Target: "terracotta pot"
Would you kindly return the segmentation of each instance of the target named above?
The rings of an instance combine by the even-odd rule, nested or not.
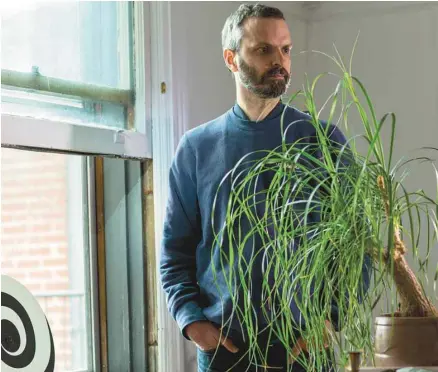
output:
[[[376,317],[375,324],[376,328],[375,347],[375,356],[376,366],[381,367],[433,366],[438,366],[438,317],[421,318],[419,317],[394,317],[387,315]]]

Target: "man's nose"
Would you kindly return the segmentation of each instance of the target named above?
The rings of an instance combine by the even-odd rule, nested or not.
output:
[[[277,49],[276,48],[272,61],[272,66],[276,66],[283,67],[285,64],[286,55],[283,52],[281,48]]]

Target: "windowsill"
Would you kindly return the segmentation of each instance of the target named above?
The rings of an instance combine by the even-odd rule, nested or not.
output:
[[[152,158],[152,149],[148,147],[147,135],[136,131],[104,127],[94,127],[62,122],[3,114],[2,113],[1,122],[2,146],[6,147],[34,149],[39,149],[49,151],[54,151],[87,155],[94,155],[109,156],[130,159],[141,159]]]

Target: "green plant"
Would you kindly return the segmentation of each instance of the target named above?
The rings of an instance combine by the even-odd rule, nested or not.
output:
[[[358,114],[364,129],[363,135],[352,137],[345,145],[332,142],[328,125],[321,125],[320,114],[315,102],[315,89],[319,80],[329,74],[321,74],[291,98],[290,102],[302,97],[317,139],[287,143],[285,134],[278,149],[247,154],[226,176],[232,182],[225,224],[216,233],[217,245],[227,238],[230,249],[221,251],[222,267],[232,268],[227,275],[215,271],[215,276],[223,275],[234,304],[233,318],[237,318],[247,338],[250,359],[259,364],[265,364],[267,352],[257,346],[257,335],[262,331],[279,340],[290,353],[300,334],[305,341],[310,355],[306,359],[302,353],[297,359],[310,371],[320,371],[329,360],[334,361],[334,353],[324,353],[326,320],[335,323],[343,333],[329,333],[331,345],[340,351],[336,361],[343,367],[346,363],[349,351],[363,350],[365,359],[373,355],[372,311],[379,299],[395,284],[398,296],[388,295],[392,299],[389,313],[407,316],[438,316],[438,312],[426,295],[419,277],[410,269],[405,257],[407,244],[423,269],[427,265],[430,250],[438,239],[438,194],[431,198],[423,190],[409,192],[404,184],[412,161],[429,162],[438,179],[438,173],[431,157],[421,157],[393,162],[396,116],[391,112],[378,120],[371,100],[362,82],[351,74],[352,55],[348,69],[336,49],[337,57],[328,56],[341,70],[336,87],[322,107],[331,104],[328,123],[332,123],[337,114],[347,129],[353,108]],[[262,294],[252,293],[252,270],[261,260],[263,269]],[[252,297],[260,295],[265,325],[257,321]],[[272,181],[266,189],[257,188],[258,178],[266,172],[271,172]],[[289,302],[293,298],[302,315],[302,319],[294,319]],[[427,241],[427,255],[423,260],[418,249],[422,237]],[[390,142],[384,143],[381,129],[390,124]],[[367,150],[363,154],[356,148],[359,140],[365,140]],[[255,239],[260,244],[248,256],[248,244]],[[297,123],[285,123],[282,117],[282,133]],[[366,284],[367,273],[373,273],[370,289]],[[232,319],[224,319],[223,329]],[[402,217],[409,222],[404,226]],[[431,153],[438,149],[427,148]]]

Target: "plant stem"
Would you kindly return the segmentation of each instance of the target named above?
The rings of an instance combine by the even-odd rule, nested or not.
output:
[[[411,269],[405,257],[406,247],[400,236],[400,230],[399,226],[394,226],[394,249],[391,259],[389,259],[389,249],[384,256],[387,265],[393,266],[392,275],[398,292],[400,296],[400,302],[401,306],[400,310],[401,316],[408,317],[429,317],[431,316],[438,317],[438,309],[432,304],[424,293],[420,284],[414,273]],[[377,182],[383,198],[386,215],[388,222],[390,217],[389,210],[389,200],[383,177],[379,175]]]
[[[393,272],[393,278],[398,292],[400,296],[401,308],[401,315],[405,317],[429,317],[433,316],[438,317],[438,311],[425,295],[415,275],[409,266],[404,255],[401,255],[397,258],[393,258],[394,269]]]

